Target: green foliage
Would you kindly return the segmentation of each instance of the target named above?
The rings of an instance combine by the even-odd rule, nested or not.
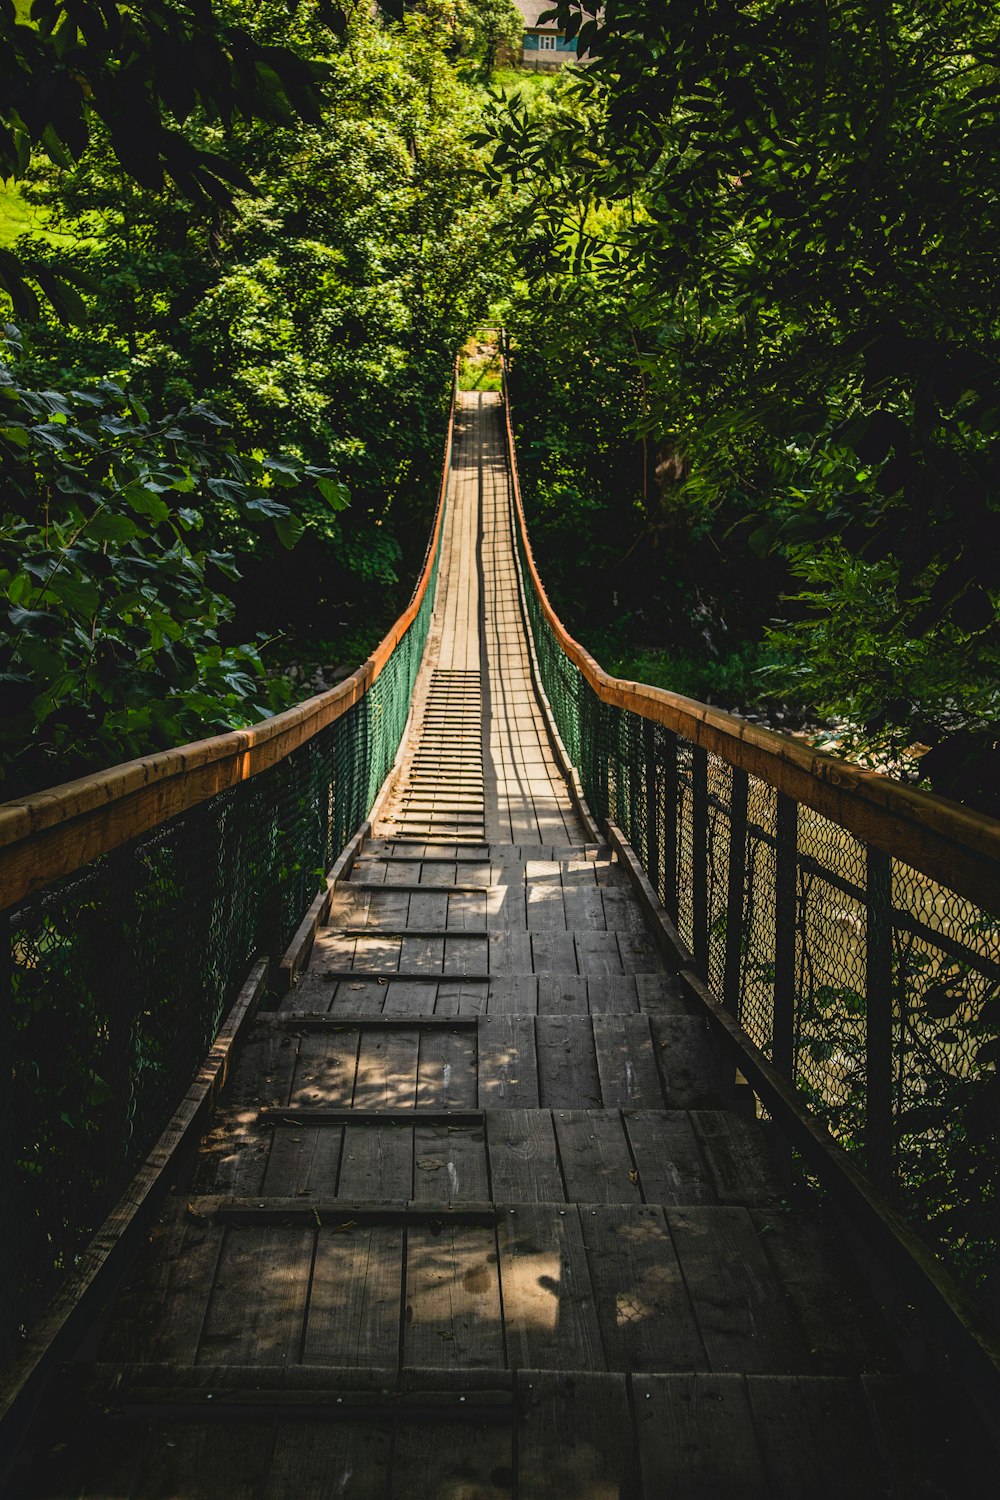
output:
[[[569,304],[592,277],[623,301],[636,333],[645,400],[627,410],[633,434],[673,446],[683,478],[673,497],[716,544],[744,550],[748,574],[769,558],[771,583],[793,591],[778,638],[796,665],[782,692],[810,681],[813,699],[862,715],[870,698],[849,684],[869,671],[850,619],[856,577],[829,560],[846,556],[886,585],[865,629],[881,633],[899,659],[890,696],[877,711],[902,733],[947,738],[958,723],[987,732],[1000,715],[996,697],[966,687],[1000,677],[1000,486],[1000,363],[997,359],[996,198],[983,188],[1000,168],[997,11],[983,0],[899,6],[880,0],[712,7],[620,0],[602,21],[594,4],[560,0],[559,15],[592,56],[544,109],[515,98],[495,102],[491,187],[513,182],[520,197],[515,239],[526,271],[546,273],[554,296]],[[798,600],[790,569],[807,585]]]
[[[292,516],[256,526],[234,490],[197,506],[201,529],[187,540],[193,558],[228,553],[236,563],[223,579],[215,562],[200,563],[206,592],[201,609],[176,618],[198,659],[201,626],[215,630],[222,654],[259,638],[283,637],[276,659],[297,667],[314,659],[313,638],[332,640],[333,664],[343,664],[353,641],[377,637],[398,611],[424,551],[455,349],[501,283],[502,267],[492,264],[490,241],[503,204],[486,204],[479,189],[479,161],[466,139],[480,116],[481,98],[448,61],[441,36],[420,28],[418,16],[389,29],[359,7],[339,43],[321,21],[322,5],[230,2],[226,22],[248,29],[257,47],[283,50],[326,81],[323,109],[312,123],[237,112],[220,120],[202,103],[182,122],[190,151],[210,154],[257,191],[207,202],[139,181],[124,171],[113,134],[98,117],[90,119],[86,149],[75,163],[35,160],[20,188],[48,230],[17,248],[47,273],[80,286],[85,319],[69,326],[47,315],[25,321],[17,374],[24,388],[68,392],[109,382],[159,414],[205,405],[226,419],[214,480],[255,483],[266,454],[285,453],[288,470],[267,469],[267,496],[293,490]],[[76,737],[25,750],[21,778],[38,785],[85,763],[96,764],[245,721],[269,702],[252,663],[235,691],[207,655],[202,668],[215,673],[199,720],[194,681],[185,684],[187,709],[180,713],[163,678],[163,702],[123,716],[95,699]],[[143,462],[160,462],[156,441]]]
[[[152,412],[138,396],[109,381],[68,393],[24,388],[9,367],[0,365],[0,447],[5,477],[0,535],[0,583],[9,608],[0,643],[0,742],[5,796],[18,795],[100,764],[123,759],[259,719],[288,701],[281,682],[266,682],[256,645],[225,646],[219,634],[233,609],[220,587],[238,576],[232,552],[220,550],[216,539],[222,531],[241,538],[245,551],[270,532],[291,547],[304,525],[286,499],[311,492],[314,504],[340,508],[344,498],[327,473],[283,460],[238,455],[226,424],[203,405]]]

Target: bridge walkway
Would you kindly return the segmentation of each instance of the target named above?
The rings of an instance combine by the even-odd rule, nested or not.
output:
[[[606,846],[589,842],[556,765],[532,681],[511,538],[508,483],[495,398],[462,397],[435,614],[398,781],[316,938],[309,969],[278,1011],[259,1015],[210,1130],[105,1326],[63,1384],[64,1414],[39,1423],[25,1493],[41,1498],[217,1500],[388,1500],[625,1500],[978,1495],[951,1386],[926,1372],[908,1373],[905,1354],[819,1215],[786,1202],[758,1123],[733,1110],[706,1030],[666,971],[623,870]]]

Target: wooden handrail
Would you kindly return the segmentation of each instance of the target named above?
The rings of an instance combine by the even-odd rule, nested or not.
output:
[[[808,747],[791,737],[754,725],[733,715],[670,691],[610,676],[567,631],[548,598],[536,566],[530,542],[517,470],[506,369],[504,364],[504,400],[507,446],[517,520],[529,575],[543,613],[563,653],[576,666],[601,701],[656,722],[809,807],[861,839],[992,913],[1000,913],[1000,820],[970,810],[943,797],[905,786],[882,774]]]
[[[454,430],[455,392],[454,384],[446,436],[444,468],[433,528],[423,567],[409,604],[365,662],[342,682],[286,711],[251,726],[154,754],[0,805],[0,910],[5,910],[36,891],[167,820],[272,767],[347,712],[371,688],[416,617],[429,585],[442,524]]]

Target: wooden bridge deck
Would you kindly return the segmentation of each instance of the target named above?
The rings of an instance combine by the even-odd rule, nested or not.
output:
[[[625,1500],[973,1495],[986,1493],[952,1388],[924,1372],[915,1376],[821,1219],[785,1203],[758,1123],[732,1111],[703,1022],[688,1011],[662,962],[623,872],[606,847],[589,843],[556,767],[532,684],[512,554],[507,480],[494,398],[465,396],[461,406],[437,606],[404,766],[395,790],[317,937],[308,971],[277,1012],[259,1016],[197,1159],[106,1324],[64,1380],[65,1414],[38,1422],[22,1493],[35,1497],[353,1500]]]

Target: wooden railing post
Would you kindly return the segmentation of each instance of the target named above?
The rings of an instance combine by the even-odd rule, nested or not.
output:
[[[892,1078],[893,1036],[892,938],[891,933],[891,861],[889,856],[869,846],[867,852],[866,947],[866,1101],[865,1146],[868,1171],[875,1185],[888,1192],[893,1185],[893,1082]]]
[[[730,809],[730,831],[723,995],[724,1003],[735,1017],[739,1019],[742,976],[742,959],[745,933],[744,925],[746,869],[746,842],[749,778],[745,772],[734,767],[732,774],[732,787]]]
[[[775,896],[775,936],[772,1063],[783,1078],[793,1080],[796,970],[797,862],[798,806],[794,799],[778,792],[776,818]]]

